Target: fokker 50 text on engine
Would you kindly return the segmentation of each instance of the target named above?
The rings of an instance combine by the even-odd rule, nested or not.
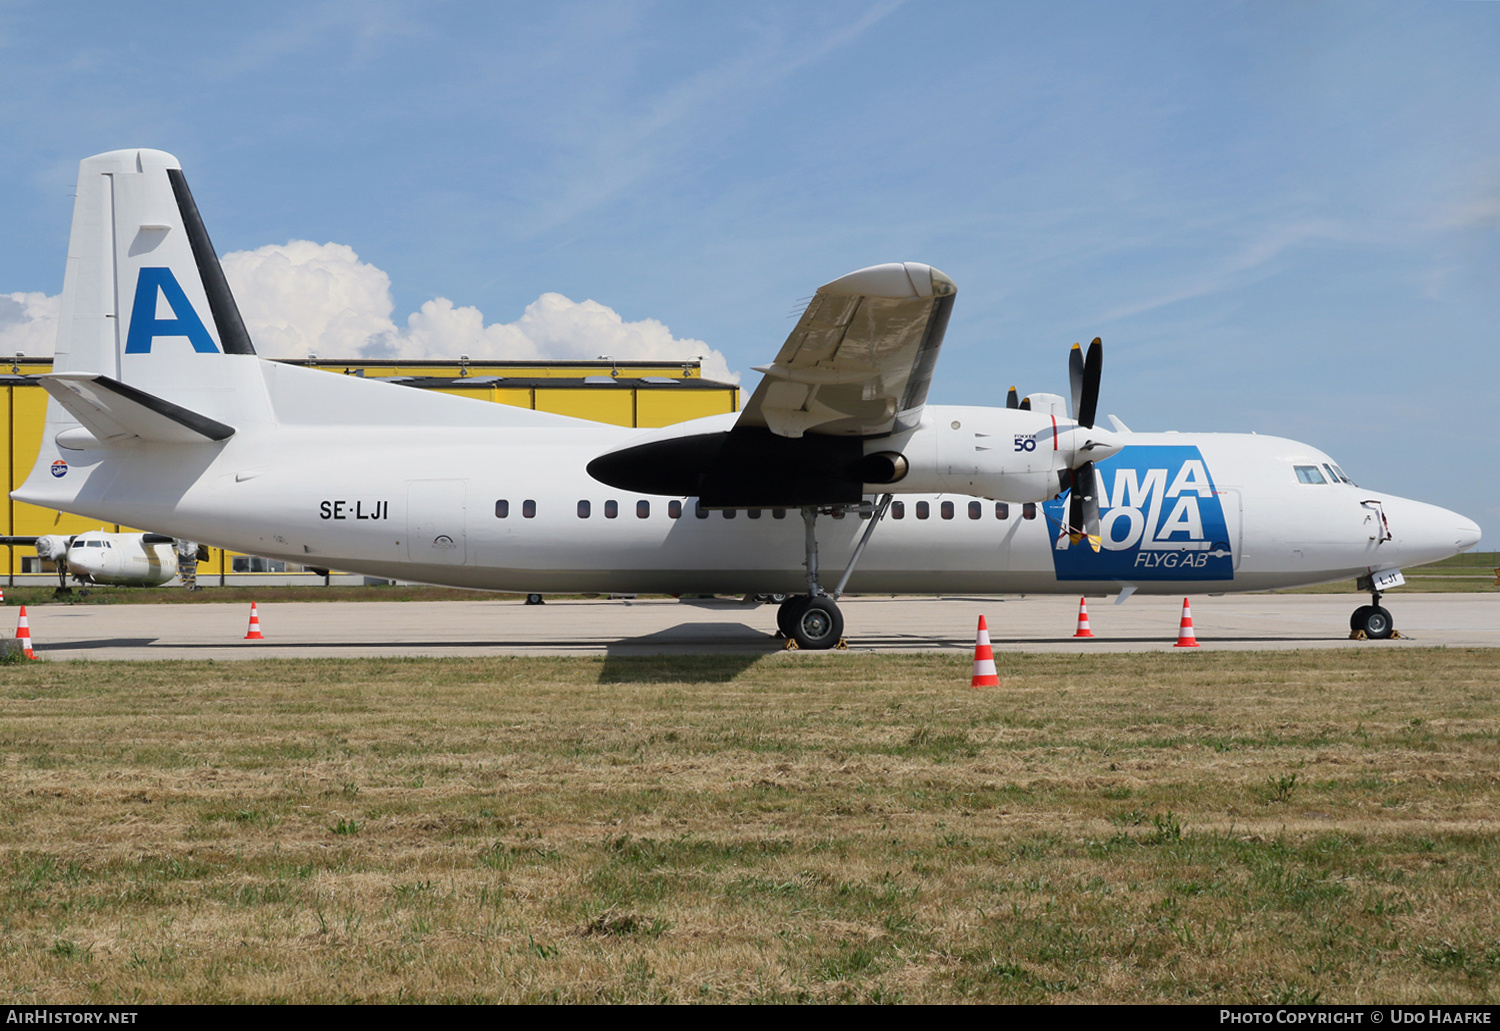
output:
[[[258,359],[177,161],[161,151],[122,150],[85,159],[80,171],[53,373],[39,378],[51,395],[41,456],[15,499],[288,561],[432,583],[522,592],[788,593],[778,623],[805,648],[831,647],[842,634],[841,592],[1234,592],[1358,578],[1373,597],[1350,621],[1373,638],[1392,632],[1380,592],[1401,580],[1400,567],[1443,559],[1478,543],[1478,526],[1452,511],[1355,486],[1328,455],[1296,441],[1257,435],[1133,433],[1111,416],[1112,431],[1095,424],[1102,358],[1099,344],[1072,354],[1072,418],[1061,396],[1037,393],[998,408],[928,405],[928,389],[957,290],[947,275],[920,263],[874,265],[820,287],[742,411],[652,431],[621,428]]]

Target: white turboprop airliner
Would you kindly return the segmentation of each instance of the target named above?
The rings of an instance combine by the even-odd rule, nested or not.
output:
[[[1350,625],[1378,639],[1393,629],[1380,592],[1401,582],[1400,568],[1449,557],[1478,543],[1478,526],[1452,511],[1354,486],[1327,454],[1291,440],[1256,435],[1133,433],[1112,417],[1113,432],[1093,426],[1102,360],[1099,345],[1072,353],[1073,419],[1058,395],[1034,394],[1005,408],[929,406],[926,395],[956,291],[948,277],[924,264],[885,264],[854,272],[819,289],[742,412],[651,430],[627,429],[257,359],[177,160],[157,150],[117,150],[81,162],[53,373],[39,378],[51,396],[40,457],[15,499],[264,556],[394,578],[516,592],[789,593],[777,621],[803,648],[831,647],[841,637],[840,592],[1212,593],[1286,587],[1358,577],[1373,601],[1355,611]],[[820,569],[838,574],[830,591]]]
[[[69,574],[82,583],[131,586],[159,586],[172,579],[178,573],[177,542],[171,537],[155,533],[89,531],[73,535],[49,535],[0,538],[0,545],[34,547],[39,557],[56,562],[61,586],[65,586]]]

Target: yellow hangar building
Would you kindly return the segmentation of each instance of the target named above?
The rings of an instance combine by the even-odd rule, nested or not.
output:
[[[739,411],[739,389],[733,384],[703,379],[700,361],[654,362],[608,360],[563,362],[336,360],[312,357],[280,361],[322,369],[330,374],[380,378],[414,389],[429,389],[476,399],[632,427],[658,427],[705,416]],[[91,530],[126,531],[151,529],[107,524],[13,500],[7,496],[27,478],[39,452],[48,396],[34,377],[51,371],[51,359],[16,356],[0,379],[0,402],[8,445],[4,451],[6,492],[1,537],[30,537],[51,534],[69,535]],[[199,587],[280,580],[323,582],[323,577],[291,564],[211,548],[196,570]],[[5,583],[55,582],[56,568],[28,546],[6,546],[8,568]]]

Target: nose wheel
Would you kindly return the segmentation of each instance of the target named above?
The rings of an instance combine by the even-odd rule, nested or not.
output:
[[[1385,640],[1391,638],[1395,633],[1393,617],[1389,611],[1380,605],[1381,596],[1379,592],[1372,592],[1372,604],[1359,606],[1351,615],[1350,620],[1351,635],[1356,637],[1362,634],[1366,639],[1377,640]]]

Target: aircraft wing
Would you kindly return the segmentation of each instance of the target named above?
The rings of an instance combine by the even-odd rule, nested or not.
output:
[[[668,430],[651,440],[606,453],[590,463],[587,471],[601,483],[644,493],[697,497],[705,508],[770,507],[859,503],[864,483],[888,482],[866,461],[864,441],[917,427],[957,290],[953,282],[940,271],[920,263],[890,263],[860,270],[820,287],[771,365],[761,368],[764,378],[731,428],[702,432]]]
[[[771,365],[756,368],[765,375],[741,414],[735,428],[766,428],[779,437],[799,438],[808,433],[858,437],[880,436],[914,427],[919,420],[956,293],[955,284],[942,272],[924,264],[908,262],[872,266],[849,274],[819,288]]]

